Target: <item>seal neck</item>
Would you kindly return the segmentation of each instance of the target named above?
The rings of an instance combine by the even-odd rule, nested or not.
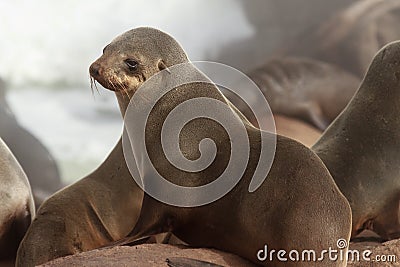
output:
[[[117,92],[115,93],[117,98],[120,110],[123,119],[125,116],[125,114],[129,104],[129,98],[125,95],[123,95],[119,92]]]

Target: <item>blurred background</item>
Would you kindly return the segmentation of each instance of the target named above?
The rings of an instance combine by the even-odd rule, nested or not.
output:
[[[66,184],[78,180],[96,168],[105,158],[118,140],[122,129],[122,121],[114,94],[99,86],[99,93],[92,94],[89,81],[88,66],[100,55],[102,50],[113,38],[127,30],[140,26],[152,26],[168,32],[180,42],[192,60],[210,60],[225,63],[245,72],[262,64],[281,50],[303,38],[304,34],[316,27],[329,16],[353,2],[348,0],[278,0],[194,0],[190,1],[180,0],[138,0],[124,1],[110,0],[100,1],[54,1],[48,0],[28,1],[19,0],[15,1],[0,1],[0,77],[4,79],[7,85],[7,100],[19,123],[37,137],[49,150],[56,160],[61,172],[62,179]]]

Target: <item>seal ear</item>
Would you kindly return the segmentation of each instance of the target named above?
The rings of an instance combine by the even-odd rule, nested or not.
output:
[[[160,71],[165,70],[170,74],[171,73],[170,71],[163,60],[161,58],[158,63],[158,67]]]

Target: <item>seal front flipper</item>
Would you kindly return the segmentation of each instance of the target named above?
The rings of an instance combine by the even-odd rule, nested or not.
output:
[[[223,267],[222,265],[214,264],[209,262],[198,260],[188,258],[178,257],[174,257],[166,259],[167,265],[170,267]]]

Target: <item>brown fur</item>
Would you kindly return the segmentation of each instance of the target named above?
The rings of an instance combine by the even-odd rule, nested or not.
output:
[[[87,250],[124,237],[132,230],[131,236],[136,237],[170,231],[189,245],[211,247],[231,252],[258,263],[255,254],[267,244],[271,247],[291,249],[324,249],[330,246],[335,248],[337,239],[344,238],[348,240],[350,233],[351,217],[349,205],[334,183],[327,169],[313,152],[294,140],[278,136],[275,161],[264,183],[253,193],[248,192],[249,183],[257,163],[260,150],[260,131],[252,126],[240,115],[246,128],[251,144],[250,159],[245,173],[238,185],[223,198],[210,204],[194,208],[182,208],[163,204],[145,194],[139,218],[136,212],[142,196],[133,180],[128,174],[119,145],[99,170],[83,180],[58,193],[43,204],[35,221],[29,230],[18,252],[18,266],[29,266],[81,250]],[[122,114],[125,114],[129,99],[143,82],[161,70],[189,60],[183,50],[173,38],[162,32],[151,28],[138,28],[123,34],[106,47],[103,56],[90,66],[91,75],[102,85],[116,92]],[[148,148],[149,157],[154,159],[160,172],[176,184],[194,186],[212,181],[224,168],[228,159],[229,143],[220,125],[208,120],[192,121],[182,131],[181,136],[183,153],[190,159],[198,156],[198,141],[209,136],[217,143],[220,152],[211,167],[200,173],[184,173],[172,167],[163,155],[159,153],[159,124],[176,104],[190,98],[201,95],[216,99],[229,104],[216,87],[211,84],[186,84],[165,96],[152,112],[147,127],[146,143],[153,143]],[[346,262],[333,262],[326,261],[314,263],[268,263],[274,266],[345,266]],[[139,68],[134,72],[128,70],[124,61],[128,58],[133,58],[139,62]]]
[[[399,102],[400,82],[400,42],[394,42],[386,46],[376,54],[361,85],[355,96],[343,112],[325,132],[319,141],[312,148],[326,165],[331,173],[337,184],[350,203],[353,215],[352,238],[365,229],[373,230],[386,239],[400,238],[399,210],[400,192],[400,166],[399,157],[400,145],[399,141],[400,121],[400,106]]]
[[[316,60],[298,57],[285,57],[278,59],[274,59],[262,66],[247,74],[258,86],[267,100],[273,113],[290,117],[305,121],[321,130],[325,130],[328,125],[335,119],[348,103],[355,92],[359,83],[359,79],[353,75],[336,66]],[[223,89],[223,92],[232,103],[255,125],[258,125],[249,108],[239,98],[229,91]],[[256,109],[259,107],[251,107]]]
[[[143,193],[135,183],[130,174],[123,157],[121,140],[116,146],[102,165],[94,172],[81,180],[57,193],[44,202],[39,210],[18,251],[17,266],[35,266],[56,258],[98,248],[126,236],[135,224],[139,213]]]
[[[0,138],[0,201],[1,205],[0,212],[0,260],[9,259],[14,259],[20,242],[33,218],[35,215],[35,208],[32,194],[28,180],[21,167],[11,152],[2,140]]]
[[[307,147],[311,147],[318,140],[322,133],[322,132],[315,128],[301,121],[291,118],[279,115],[274,116],[276,128],[277,133],[295,140],[307,146]]]
[[[171,206],[161,203],[145,195],[139,220],[131,234],[134,238],[166,231],[171,231],[179,238],[190,245],[212,247],[234,253],[256,262],[255,253],[267,243],[272,247],[321,248],[322,244],[328,245],[340,235],[347,237],[350,219],[348,206],[318,158],[306,148],[295,141],[279,136],[275,160],[271,171],[262,186],[254,193],[247,193],[248,186],[258,160],[260,137],[260,131],[244,120],[251,144],[250,160],[247,170],[238,185],[223,198],[208,205],[194,208],[183,208]],[[166,95],[154,108],[149,118],[146,139],[150,158],[160,166],[171,166],[158,169],[166,178],[177,184],[187,186],[196,186],[213,181],[226,165],[227,155],[229,149],[227,137],[219,126],[207,120],[194,121],[186,126],[180,134],[182,153],[189,158],[196,158],[198,154],[195,141],[207,137],[212,138],[219,147],[218,157],[207,172],[191,174],[174,169],[159,152],[160,123],[165,119],[171,109],[183,101],[196,97],[204,96],[217,99],[228,104],[216,87],[210,84],[196,83],[181,86]],[[108,87],[104,80],[108,72],[118,70],[119,76],[130,77],[120,69],[119,56],[124,55],[129,58],[143,57],[149,53],[145,49],[143,54],[141,49],[147,46],[148,38],[164,44],[164,50],[172,43],[176,45],[166,34],[153,29],[139,28],[126,33],[111,43],[100,58],[93,65],[101,74],[93,77],[104,86]],[[151,57],[146,58],[146,79],[163,69],[158,63],[162,62],[168,67],[177,63],[168,61],[160,51],[152,51]],[[119,89],[117,95],[123,115],[129,102]],[[132,78],[128,93],[133,95],[142,82],[137,78]],[[313,226],[313,234],[307,238],[300,233],[305,225]],[[284,215],[276,210],[278,206],[284,209],[291,207],[290,212]],[[187,59],[182,49],[174,58]],[[344,263],[333,263],[323,262],[324,266],[339,266]],[[252,240],[244,247],[240,245],[245,240]],[[323,240],[315,242],[314,234]],[[236,207],[228,213],[224,213],[230,207]],[[143,41],[140,37],[143,33],[147,37]],[[335,217],[327,210],[335,210]],[[321,196],[331,198],[322,201]],[[274,266],[279,266],[279,262],[273,262]],[[331,207],[323,207],[329,203]],[[336,212],[343,215],[338,217]],[[287,226],[281,228],[282,223]]]
[[[375,54],[381,47],[390,42],[400,39],[400,31],[398,26],[400,22],[400,2],[397,0],[365,0],[361,1],[357,1],[347,8],[336,14],[330,19],[324,23],[314,32],[302,38],[303,42],[293,45],[288,54],[306,56],[335,64],[344,69],[362,78]]]

